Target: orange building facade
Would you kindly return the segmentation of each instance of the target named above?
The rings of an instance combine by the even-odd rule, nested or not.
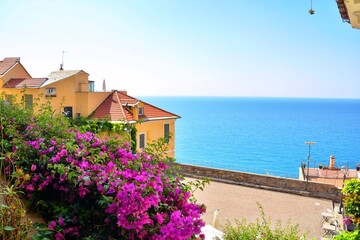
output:
[[[82,70],[62,70],[51,72],[47,77],[41,78],[32,78],[28,72],[20,62],[20,58],[4,58],[0,63],[0,92],[5,96],[5,100],[10,102],[19,100],[24,93],[25,108],[33,108],[36,112],[40,105],[49,99],[54,111],[59,111],[68,117],[74,118],[79,117],[88,117],[94,119],[107,119],[115,123],[130,123],[135,124],[137,131],[137,150],[145,148],[147,144],[161,137],[167,138],[172,135],[168,143],[168,156],[174,156],[175,150],[175,122],[180,116],[169,112],[130,96],[124,91],[94,92],[94,82],[89,80],[89,74]]]

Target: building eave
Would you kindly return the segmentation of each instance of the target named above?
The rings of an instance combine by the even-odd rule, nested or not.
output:
[[[138,102],[131,104],[126,102],[121,104],[123,105],[121,106],[126,106],[133,107],[138,105],[139,103],[139,101],[136,101]]]
[[[176,117],[174,116],[172,117],[162,117],[146,118],[141,118],[138,120],[143,121],[151,121],[162,120],[175,119],[175,120],[181,117],[176,116]]]

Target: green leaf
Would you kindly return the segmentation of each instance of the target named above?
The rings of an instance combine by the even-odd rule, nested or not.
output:
[[[71,181],[75,174],[76,173],[72,171],[68,173],[68,180],[70,180]]]
[[[4,208],[8,209],[9,207],[9,206],[4,204],[0,204],[0,208]]]
[[[11,226],[5,226],[4,229],[6,231],[12,231],[16,229]]]

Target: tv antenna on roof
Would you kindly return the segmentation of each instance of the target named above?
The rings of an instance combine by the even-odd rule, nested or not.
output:
[[[307,161],[308,159],[307,166],[307,176],[306,178],[308,183],[309,179],[309,169],[310,165],[309,167],[310,163],[310,151],[311,145],[315,145],[317,143],[315,142],[305,142],[305,144],[309,146],[308,152],[308,156]]]
[[[62,53],[62,63],[60,65],[60,69],[58,70],[62,70],[60,71],[64,70],[63,66],[64,68],[64,53],[67,52],[63,50]]]
[[[316,12],[315,11],[312,7],[312,0],[310,0],[311,2],[311,7],[309,11],[309,14],[312,15]]]

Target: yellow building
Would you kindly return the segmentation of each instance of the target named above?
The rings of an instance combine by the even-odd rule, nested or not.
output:
[[[34,105],[34,99],[40,98],[39,104],[50,98],[53,109],[61,111],[67,116],[72,118],[81,117],[86,117],[102,119],[106,118],[112,122],[131,123],[135,124],[137,129],[137,149],[146,148],[146,144],[161,137],[167,138],[172,135],[168,145],[168,156],[174,156],[175,144],[175,121],[179,116],[127,95],[127,92],[121,91],[99,92],[94,92],[94,82],[88,80],[89,74],[82,70],[61,70],[52,72],[45,78],[32,78],[20,62],[20,58],[5,58],[0,63],[0,92],[4,92],[7,101],[15,101],[15,96],[21,96],[21,92],[25,90],[25,107],[37,109],[39,105]]]

